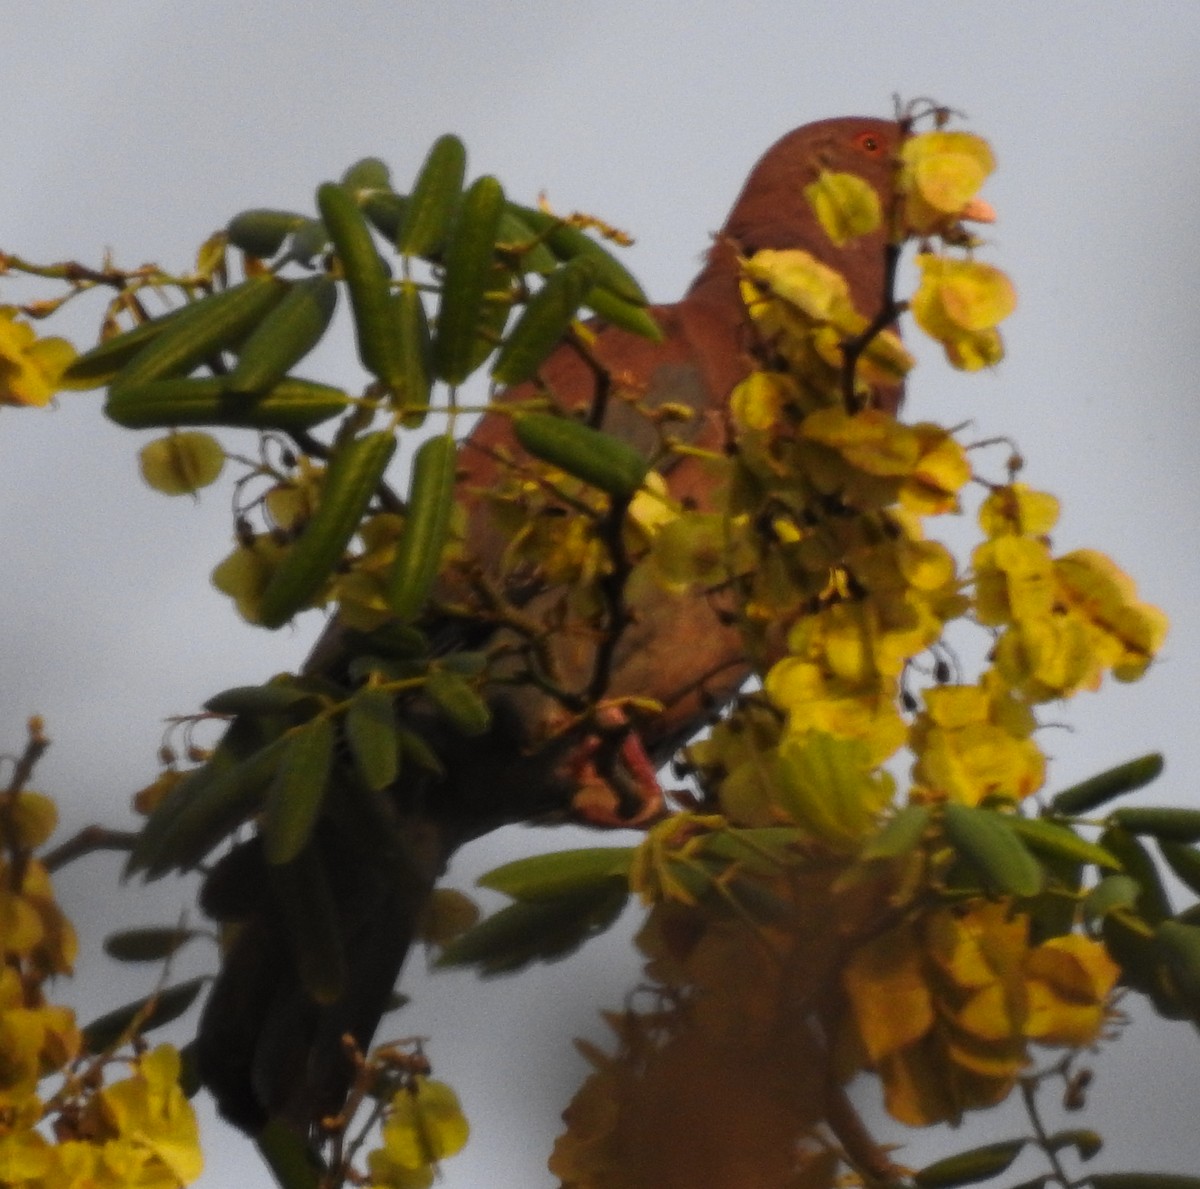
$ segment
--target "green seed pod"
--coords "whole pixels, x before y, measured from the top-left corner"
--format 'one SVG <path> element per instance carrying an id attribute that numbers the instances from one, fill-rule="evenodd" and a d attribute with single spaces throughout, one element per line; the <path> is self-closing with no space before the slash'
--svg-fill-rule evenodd
<path id="1" fill-rule="evenodd" d="M 1021 842 L 1006 818 L 992 811 L 948 802 L 943 808 L 943 820 L 947 836 L 961 857 L 979 873 L 987 886 L 997 891 L 1019 896 L 1032 896 L 1041 890 L 1043 879 L 1042 868 Z"/>
<path id="2" fill-rule="evenodd" d="M 259 276 L 199 300 L 171 316 L 170 323 L 123 367 L 112 383 L 112 390 L 169 377 L 185 375 L 220 351 L 241 341 L 284 296 L 286 284 L 272 276 Z"/>
<path id="3" fill-rule="evenodd" d="M 1070 828 L 1042 818 L 1029 819 L 1014 817 L 1005 819 L 1027 847 L 1036 853 L 1077 863 L 1091 864 L 1103 868 L 1119 870 L 1121 865 L 1116 858 L 1101 847 L 1082 838 Z"/>
<path id="4" fill-rule="evenodd" d="M 1054 813 L 1072 816 L 1085 814 L 1122 794 L 1136 790 L 1156 779 L 1163 769 L 1163 757 L 1158 753 L 1151 753 L 1105 771 L 1059 793 L 1050 801 L 1050 807 Z"/>
<path id="5" fill-rule="evenodd" d="M 596 270 L 594 263 L 585 257 L 564 264 L 551 275 L 529 301 L 519 319 L 501 346 L 492 369 L 492 377 L 501 384 L 514 385 L 531 378 L 567 332 L 585 298 L 594 286 Z"/>
<path id="6" fill-rule="evenodd" d="M 428 257 L 440 251 L 461 195 L 466 165 L 466 151 L 462 141 L 452 135 L 444 135 L 434 143 L 418 175 L 408 201 L 408 206 L 395 238 L 396 248 L 400 253 Z"/>
<path id="7" fill-rule="evenodd" d="M 82 1029 L 84 1051 L 93 1054 L 101 1053 L 115 1045 L 136 1025 L 140 1035 L 171 1022 L 184 1014 L 190 1007 L 201 990 L 209 980 L 209 976 L 200 976 L 176 985 L 164 988 L 95 1019 Z"/>
<path id="8" fill-rule="evenodd" d="M 1142 918 L 1155 925 L 1172 915 L 1171 905 L 1154 862 L 1145 846 L 1132 834 L 1118 826 L 1113 826 L 1105 831 L 1098 840 L 1099 845 L 1119 860 L 1123 873 L 1135 880 L 1141 889 L 1136 909 Z"/>
<path id="9" fill-rule="evenodd" d="M 514 426 L 516 437 L 530 454 L 604 491 L 615 498 L 630 498 L 640 487 L 649 469 L 647 461 L 632 447 L 610 435 L 569 418 L 540 413 L 530 413 L 517 417 Z"/>
<path id="10" fill-rule="evenodd" d="M 1200 896 L 1200 849 L 1176 842 L 1159 840 L 1159 848 L 1164 858 L 1175 874 L 1188 888 Z"/>
<path id="11" fill-rule="evenodd" d="M 109 419 L 126 428 L 159 428 L 185 426 L 225 426 L 235 428 L 277 429 L 286 431 L 307 429 L 344 413 L 353 402 L 345 392 L 337 388 L 296 378 L 285 378 L 264 395 L 252 397 L 227 392 L 225 376 L 200 379 L 168 379 L 121 387 L 110 396 L 104 410 Z"/>
<path id="12" fill-rule="evenodd" d="M 109 935 L 103 940 L 103 951 L 114 960 L 129 963 L 160 962 L 170 957 L 185 944 L 194 938 L 203 935 L 196 931 L 175 926 L 128 929 Z"/>
<path id="13" fill-rule="evenodd" d="M 260 600 L 259 619 L 265 627 L 276 628 L 286 622 L 318 593 L 339 562 L 381 480 L 395 447 L 395 437 L 389 432 L 381 431 L 338 444 L 326 473 L 317 510 L 272 577 Z"/>
<path id="14" fill-rule="evenodd" d="M 414 461 L 407 516 L 388 583 L 388 601 L 396 617 L 403 622 L 416 619 L 423 610 L 437 577 L 442 554 L 446 543 L 453 505 L 457 448 L 452 436 L 445 434 L 427 440 L 418 450 Z"/>
<path id="15" fill-rule="evenodd" d="M 226 234 L 230 243 L 248 255 L 263 259 L 273 257 L 288 236 L 307 221 L 306 216 L 293 212 L 270 209 L 252 209 L 235 215 L 227 225 Z"/>
<path id="16" fill-rule="evenodd" d="M 434 344 L 435 373 L 450 384 L 460 384 L 470 372 L 486 293 L 493 266 L 496 239 L 505 202 L 502 188 L 495 178 L 485 175 L 474 182 L 463 197 L 445 253 L 446 262 Z"/>
<path id="17" fill-rule="evenodd" d="M 287 736 L 279 763 L 266 796 L 265 815 L 262 828 L 265 854 L 268 863 L 277 865 L 291 862 L 307 844 L 320 811 L 330 776 L 335 736 L 333 722 L 322 715 L 297 728 Z"/>
<path id="18" fill-rule="evenodd" d="M 301 359 L 308 354 L 324 334 L 334 314 L 337 300 L 337 285 L 328 276 L 316 276 L 294 283 L 286 294 L 253 330 L 240 349 L 237 364 L 227 378 L 228 391 L 239 393 L 257 393 L 270 389 Z"/>
<path id="19" fill-rule="evenodd" d="M 565 223 L 546 212 L 526 207 L 513 205 L 514 212 L 537 233 L 545 235 L 545 242 L 558 258 L 565 261 L 582 256 L 592 259 L 598 267 L 597 283 L 623 299 L 636 305 L 647 305 L 647 298 L 637 281 L 621 263 L 597 241 L 578 228 Z"/>
<path id="20" fill-rule="evenodd" d="M 390 280 L 363 213 L 345 187 L 335 183 L 324 183 L 317 189 L 317 203 L 324 223 L 341 263 L 350 296 L 360 357 L 365 367 L 390 388 L 400 381 L 397 345 L 390 318 Z"/>

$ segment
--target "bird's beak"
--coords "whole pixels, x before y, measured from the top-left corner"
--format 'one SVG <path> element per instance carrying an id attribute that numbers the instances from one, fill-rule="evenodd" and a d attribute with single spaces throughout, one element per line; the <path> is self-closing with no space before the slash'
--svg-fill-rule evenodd
<path id="1" fill-rule="evenodd" d="M 996 221 L 996 213 L 992 205 L 985 200 L 977 197 L 968 202 L 959 215 L 960 221 L 990 224 Z"/>

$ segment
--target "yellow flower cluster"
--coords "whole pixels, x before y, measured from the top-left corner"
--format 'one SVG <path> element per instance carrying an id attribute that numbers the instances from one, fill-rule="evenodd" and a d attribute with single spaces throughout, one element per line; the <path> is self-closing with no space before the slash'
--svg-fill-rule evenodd
<path id="1" fill-rule="evenodd" d="M 53 975 L 70 973 L 77 947 L 75 932 L 57 904 L 47 871 L 32 855 L 53 832 L 57 818 L 53 802 L 38 793 L 25 791 L 6 795 L 0 818 L 0 1015 L 0 1184 L 17 1189 L 121 1189 L 132 1184 L 150 1189 L 175 1189 L 198 1178 L 202 1167 L 196 1119 L 179 1085 L 180 1058 L 169 1045 L 131 1059 L 129 1077 L 105 1084 L 99 1076 L 83 1077 L 83 1041 L 71 1009 L 48 1002 L 44 985 Z M 62 1079 L 61 1089 L 45 1100 L 40 1093 L 46 1080 L 54 1075 Z M 100 1064 L 88 1070 L 98 1076 Z"/>
<path id="2" fill-rule="evenodd" d="M 853 1010 L 851 1019 L 868 1062 L 882 1077 L 888 1109 L 900 1121 L 917 1126 L 940 1120 L 957 1120 L 965 1110 L 993 1105 L 1005 1098 L 1028 1063 L 1028 1041 L 1083 1048 L 1097 1041 L 1105 1021 L 1106 1001 L 1120 973 L 1100 942 L 1076 934 L 1054 937 L 1036 946 L 1029 943 L 1029 919 L 1003 903 L 978 903 L 965 910 L 939 909 L 915 921 L 906 921 L 855 949 L 844 970 L 844 984 Z"/>
<path id="3" fill-rule="evenodd" d="M 75 357 L 75 350 L 66 340 L 54 337 L 38 338 L 32 326 L 20 320 L 18 309 L 10 306 L 0 306 L 0 405 L 31 406 L 45 406 L 61 385 L 62 373 Z"/>
<path id="4" fill-rule="evenodd" d="M 372 1189 L 426 1189 L 434 1184 L 438 1162 L 459 1152 L 467 1142 L 469 1127 L 454 1090 L 444 1083 L 417 1075 L 393 1095 L 382 1119 L 381 1146 L 368 1153 L 368 1165 Z"/>
<path id="5" fill-rule="evenodd" d="M 948 548 L 926 535 L 928 518 L 957 511 L 972 473 L 967 451 L 951 431 L 860 407 L 868 394 L 900 382 L 911 361 L 890 331 L 867 343 L 848 378 L 845 355 L 865 327 L 843 278 L 803 252 L 761 252 L 744 265 L 743 295 L 776 369 L 753 373 L 731 397 L 737 444 L 721 509 L 678 513 L 651 543 L 654 573 L 667 589 L 731 590 L 764 683 L 687 753 L 700 783 L 702 813 L 681 814 L 651 830 L 631 865 L 631 884 L 652 907 L 640 940 L 663 998 L 658 1010 L 615 1020 L 621 1050 L 612 1058 L 587 1050 L 596 1070 L 572 1105 L 552 1168 L 578 1189 L 649 1183 L 628 1172 L 658 1160 L 719 1160 L 704 1133 L 728 1137 L 731 1120 L 757 1137 L 742 1159 L 785 1162 L 741 1180 L 714 1178 L 698 1166 L 694 1183 L 783 1184 L 798 1176 L 796 1142 L 830 1112 L 834 1087 L 864 1068 L 878 1073 L 891 1114 L 912 1125 L 948 1120 L 1003 1099 L 1029 1064 L 1031 1043 L 1085 1047 L 1099 1039 L 1118 971 L 1101 943 L 1074 931 L 1077 921 L 1041 919 L 1033 893 L 1046 873 L 1016 837 L 1020 803 L 1043 786 L 1047 762 L 1036 741 L 1036 706 L 1096 686 L 1107 671 L 1123 681 L 1141 676 L 1164 639 L 1166 619 L 1105 556 L 1086 550 L 1055 557 L 1047 534 L 1057 519 L 1057 502 L 1016 482 L 989 487 L 978 517 L 984 535 L 965 574 Z M 953 248 L 976 246 L 958 225 L 994 163 L 979 138 L 940 131 L 909 139 L 901 153 L 895 237 L 921 236 L 920 286 L 911 306 L 918 325 L 941 342 L 953 365 L 972 370 L 1002 356 L 997 325 L 1015 306 L 1010 282 L 991 266 L 931 249 L 934 235 Z M 852 181 L 833 175 L 808 195 L 832 239 L 865 233 L 882 218 Z M 955 621 L 975 622 L 994 636 L 978 680 L 963 679 L 945 633 Z M 687 1103 L 688 1135 L 677 1137 L 656 1103 Z M 790 1131 L 763 1096 L 787 1084 Z M 1015 850 L 1021 892 L 994 879 Z M 910 784 L 898 799 L 895 757 L 908 749 Z M 654 1144 L 639 1128 L 652 1117 Z M 829 1161 L 819 1144 L 807 1159 Z M 739 1079 L 746 1059 L 757 1073 Z"/>

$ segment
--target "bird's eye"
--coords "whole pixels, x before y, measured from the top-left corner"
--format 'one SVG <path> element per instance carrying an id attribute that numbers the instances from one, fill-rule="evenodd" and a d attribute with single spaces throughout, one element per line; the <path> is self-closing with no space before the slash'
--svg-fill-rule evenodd
<path id="1" fill-rule="evenodd" d="M 882 140 L 876 134 L 868 132 L 864 132 L 857 135 L 854 139 L 854 143 L 862 150 L 871 155 L 878 155 L 883 151 L 884 147 Z"/>

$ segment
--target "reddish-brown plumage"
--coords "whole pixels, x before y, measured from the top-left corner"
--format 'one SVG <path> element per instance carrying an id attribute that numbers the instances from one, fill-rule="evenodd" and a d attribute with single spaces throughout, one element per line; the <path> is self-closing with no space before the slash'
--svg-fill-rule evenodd
<path id="1" fill-rule="evenodd" d="M 318 1008 L 300 987 L 279 928 L 262 897 L 234 912 L 217 903 L 261 859 L 239 849 L 211 877 L 206 901 L 219 915 L 249 917 L 211 996 L 201 1027 L 200 1068 L 226 1116 L 251 1131 L 273 1113 L 301 1122 L 337 1109 L 348 1082 L 340 1038 L 347 1031 L 366 1049 L 411 939 L 414 919 L 451 852 L 464 841 L 502 824 L 568 809 L 582 779 L 612 783 L 611 805 L 590 801 L 592 818 L 616 817 L 632 795 L 648 795 L 644 756 L 660 763 L 739 687 L 748 672 L 740 637 L 705 597 L 681 599 L 642 585 L 616 652 L 605 696 L 655 698 L 665 711 L 636 722 L 636 743 L 597 757 L 597 738 L 584 727 L 545 742 L 566 716 L 559 703 L 530 685 L 517 685 L 494 701 L 494 729 L 480 740 L 452 739 L 434 723 L 419 724 L 433 744 L 444 743 L 445 778 L 405 773 L 395 794 L 396 813 L 407 831 L 393 879 L 344 874 L 341 921 L 351 966 L 345 1002 Z M 802 191 L 821 169 L 853 172 L 887 194 L 901 131 L 896 122 L 853 117 L 810 124 L 784 136 L 759 160 L 686 295 L 676 304 L 652 307 L 664 337 L 658 344 L 613 327 L 599 325 L 592 351 L 613 384 L 603 428 L 648 451 L 656 440 L 651 423 L 631 403 L 652 409 L 667 401 L 687 405 L 695 415 L 677 434 L 718 452 L 726 445 L 726 407 L 731 390 L 754 366 L 754 341 L 739 291 L 738 260 L 761 249 L 803 248 L 845 275 L 860 313 L 872 318 L 885 300 L 885 248 L 882 231 L 838 248 L 821 229 Z M 439 595 L 445 600 L 469 601 L 472 575 L 496 575 L 507 542 L 487 498 L 502 478 L 502 458 L 521 456 L 507 416 L 496 413 L 484 417 L 461 450 L 459 499 L 468 509 L 467 561 L 445 578 Z M 541 368 L 542 385 L 564 409 L 591 407 L 597 372 L 565 344 Z M 595 667 L 595 632 L 559 631 L 550 642 L 562 686 L 583 689 Z M 713 480 L 702 459 L 676 455 L 663 468 L 673 496 L 705 508 Z M 340 673 L 346 659 L 336 625 L 316 647 L 307 670 Z M 533 616 L 560 592 L 522 590 L 518 598 Z M 328 861 L 345 868 L 359 861 L 330 841 Z M 877 403 L 894 410 L 901 393 L 877 392 Z M 451 640 L 465 635 L 457 620 L 439 633 Z M 531 383 L 507 394 L 514 401 L 536 393 Z M 466 631 L 475 648 L 487 622 Z"/>

